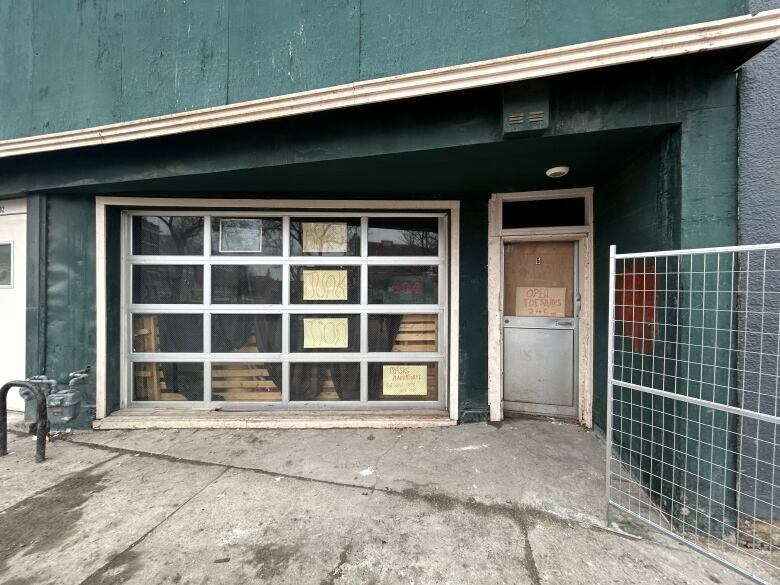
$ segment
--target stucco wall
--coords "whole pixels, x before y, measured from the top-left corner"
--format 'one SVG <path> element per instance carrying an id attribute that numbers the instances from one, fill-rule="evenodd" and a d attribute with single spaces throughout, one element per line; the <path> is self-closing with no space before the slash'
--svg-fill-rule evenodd
<path id="1" fill-rule="evenodd" d="M 780 43 L 775 43 L 744 66 L 739 77 L 740 101 L 739 188 L 739 238 L 741 244 L 762 244 L 780 241 L 780 116 Z M 780 493 L 772 489 L 772 467 L 758 466 L 755 459 L 757 451 L 753 441 L 745 439 L 743 443 L 742 471 L 739 494 L 739 508 L 741 513 L 767 518 L 773 517 L 780 502 Z M 744 419 L 741 431 L 744 437 L 752 438 L 759 437 L 771 444 L 774 439 L 772 428 L 768 426 L 760 428 L 755 421 Z M 760 355 L 762 339 L 769 342 L 771 333 L 753 338 L 744 349 L 756 353 L 748 354 L 745 370 L 762 371 L 754 355 Z M 746 407 L 755 408 L 774 399 L 775 387 L 762 387 L 763 403 L 748 394 Z M 750 0 L 751 13 L 780 7 L 780 0 Z M 768 278 L 764 284 L 767 290 L 780 290 L 780 281 L 776 278 Z M 752 480 L 757 474 L 760 481 Z M 754 378 L 749 383 L 759 383 Z M 766 309 L 754 306 L 754 310 Z"/>
<path id="2" fill-rule="evenodd" d="M 66 130 L 282 94 L 362 80 L 738 15 L 744 13 L 745 0 L 603 0 L 595 11 L 591 3 L 578 0 L 314 0 L 85 0 L 4 0 L 0 6 L 0 139 Z"/>
<path id="3" fill-rule="evenodd" d="M 740 74 L 740 144 L 739 185 L 740 243 L 753 244 L 780 241 L 780 115 L 780 43 L 775 43 L 744 66 Z M 750 0 L 751 12 L 780 8 L 780 0 Z"/>

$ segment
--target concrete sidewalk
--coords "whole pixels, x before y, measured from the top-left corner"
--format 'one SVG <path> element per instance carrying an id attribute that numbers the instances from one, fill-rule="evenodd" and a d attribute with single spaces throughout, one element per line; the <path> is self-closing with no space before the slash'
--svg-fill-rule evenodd
<path id="1" fill-rule="evenodd" d="M 47 462 L 35 465 L 32 438 L 17 433 L 8 438 L 10 455 L 0 460 L 0 582 L 10 585 L 31 584 L 161 583 L 418 584 L 449 583 L 576 584 L 627 583 L 722 584 L 748 583 L 720 565 L 654 532 L 605 522 L 604 489 L 604 444 L 592 433 L 574 425 L 538 420 L 513 420 L 500 425 L 474 424 L 426 430 L 212 431 L 118 431 L 80 432 L 49 444 Z"/>

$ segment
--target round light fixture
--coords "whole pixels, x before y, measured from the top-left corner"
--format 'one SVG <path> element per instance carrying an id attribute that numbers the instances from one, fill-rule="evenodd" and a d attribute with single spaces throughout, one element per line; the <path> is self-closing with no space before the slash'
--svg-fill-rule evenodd
<path id="1" fill-rule="evenodd" d="M 551 178 L 560 178 L 565 176 L 569 173 L 570 169 L 568 166 L 558 166 L 547 169 L 546 175 Z"/>

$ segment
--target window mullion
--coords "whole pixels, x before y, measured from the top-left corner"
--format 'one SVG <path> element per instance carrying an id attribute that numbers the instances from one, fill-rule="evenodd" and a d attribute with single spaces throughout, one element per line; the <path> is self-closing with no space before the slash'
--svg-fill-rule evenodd
<path id="1" fill-rule="evenodd" d="M 285 215 L 282 219 L 282 256 L 286 258 L 290 257 L 290 217 Z"/>
<path id="2" fill-rule="evenodd" d="M 290 303 L 290 266 L 289 262 L 290 250 L 290 217 L 286 215 L 282 218 L 282 256 L 285 261 L 283 265 L 282 302 L 281 310 L 282 316 L 282 404 L 289 408 L 290 398 L 290 373 L 289 350 L 290 336 L 289 332 L 290 322 L 290 311 L 289 307 Z"/>
<path id="3" fill-rule="evenodd" d="M 360 371 L 360 400 L 363 404 L 368 402 L 368 364 L 367 360 L 368 346 L 368 329 L 367 331 L 368 317 L 367 312 L 368 306 L 368 217 L 361 217 L 361 251 L 360 306 L 360 350 L 361 354 Z"/>
<path id="4" fill-rule="evenodd" d="M 203 254 L 205 258 L 211 256 L 211 236 L 212 216 L 205 216 L 204 221 L 204 245 Z"/>
<path id="5" fill-rule="evenodd" d="M 365 357 L 360 361 L 360 400 L 363 404 L 368 402 L 368 363 Z"/>
<path id="6" fill-rule="evenodd" d="M 289 407 L 290 399 L 290 363 L 288 358 L 284 358 L 282 365 L 282 403 Z"/>
<path id="7" fill-rule="evenodd" d="M 360 256 L 365 259 L 368 255 L 368 218 L 364 216 L 361 219 L 361 249 Z"/>
<path id="8" fill-rule="evenodd" d="M 211 281 L 211 265 L 209 261 L 211 256 L 211 233 L 212 217 L 208 215 L 204 217 L 204 235 L 203 250 L 204 260 L 203 271 L 204 287 L 203 296 L 204 308 L 200 309 L 203 315 L 203 343 L 204 357 L 203 361 L 204 375 L 203 381 L 204 385 L 204 402 L 208 404 L 212 399 L 212 374 L 211 376 L 212 365 L 210 357 L 211 351 L 211 312 L 205 308 L 211 305 L 211 294 L 212 290 Z"/>

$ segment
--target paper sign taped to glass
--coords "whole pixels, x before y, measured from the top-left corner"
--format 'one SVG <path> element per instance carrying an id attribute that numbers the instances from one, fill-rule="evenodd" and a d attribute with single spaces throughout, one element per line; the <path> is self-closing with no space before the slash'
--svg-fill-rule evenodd
<path id="1" fill-rule="evenodd" d="M 219 251 L 223 253 L 233 252 L 234 253 L 257 253 L 262 252 L 262 220 L 254 218 L 245 218 L 243 219 L 221 219 L 219 223 L 220 232 L 219 245 Z"/>
<path id="2" fill-rule="evenodd" d="M 348 347 L 348 318 L 303 318 L 304 340 L 304 349 L 344 349 Z"/>
<path id="3" fill-rule="evenodd" d="M 347 253 L 347 223 L 326 223 L 304 222 L 302 225 L 303 253 Z"/>
<path id="4" fill-rule="evenodd" d="M 383 395 L 392 396 L 423 396 L 427 395 L 427 379 L 428 365 L 416 365 L 394 364 L 393 365 L 383 365 L 383 382 L 382 391 Z"/>
<path id="5" fill-rule="evenodd" d="M 532 317 L 536 316 L 549 317 L 564 317 L 566 308 L 566 288 L 548 287 L 516 287 L 516 306 L 515 315 L 522 317 Z"/>
<path id="6" fill-rule="evenodd" d="M 348 298 L 347 270 L 305 270 L 303 272 L 303 301 L 346 301 Z"/>

